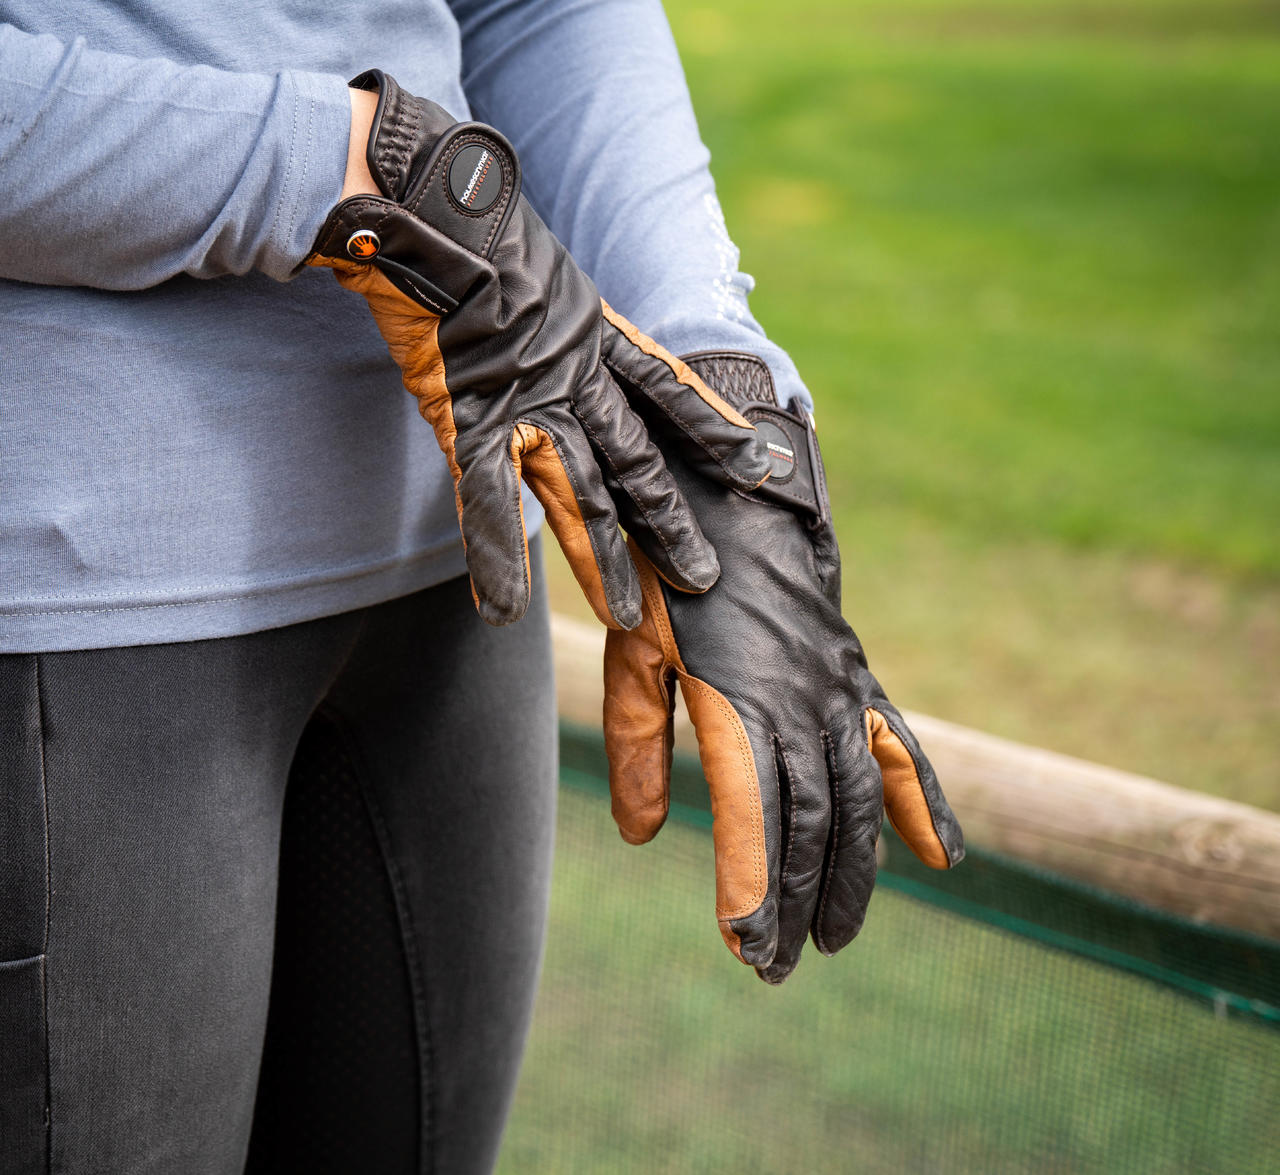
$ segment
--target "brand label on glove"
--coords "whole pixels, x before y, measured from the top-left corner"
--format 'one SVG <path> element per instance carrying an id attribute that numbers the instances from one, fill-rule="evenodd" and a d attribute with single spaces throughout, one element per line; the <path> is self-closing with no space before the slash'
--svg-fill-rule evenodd
<path id="1" fill-rule="evenodd" d="M 796 454 L 790 438 L 780 427 L 763 420 L 756 420 L 755 425 L 759 436 L 766 444 L 770 461 L 770 480 L 777 485 L 789 481 L 796 471 Z"/>
<path id="2" fill-rule="evenodd" d="M 346 248 L 349 255 L 357 261 L 368 261 L 377 255 L 380 248 L 380 239 L 377 233 L 368 229 L 361 229 L 352 233 L 347 242 Z"/>
<path id="3" fill-rule="evenodd" d="M 448 188 L 453 200 L 466 212 L 483 213 L 493 206 L 501 194 L 503 186 L 503 169 L 500 159 L 492 150 L 479 144 L 470 144 L 458 151 L 450 164 L 448 172 Z"/>

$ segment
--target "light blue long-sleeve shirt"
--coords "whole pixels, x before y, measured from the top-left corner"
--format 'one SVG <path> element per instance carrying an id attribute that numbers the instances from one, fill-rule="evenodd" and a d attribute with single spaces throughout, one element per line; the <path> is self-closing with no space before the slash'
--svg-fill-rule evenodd
<path id="1" fill-rule="evenodd" d="M 373 604 L 465 572 L 449 475 L 430 429 L 420 420 L 364 304 L 319 270 L 299 269 L 343 183 L 350 118 L 345 79 L 375 65 L 462 118 L 474 115 L 503 129 L 520 153 L 527 195 L 612 304 L 676 353 L 716 346 L 753 350 L 769 361 L 782 397 L 807 396 L 788 358 L 767 340 L 746 307 L 749 286 L 722 220 L 673 41 L 658 0 L 435 0 L 289 5 L 242 1 L 134 0 L 55 6 L 33 0 L 0 0 L 0 308 L 0 652 L 29 652 L 188 640 L 245 633 Z"/>

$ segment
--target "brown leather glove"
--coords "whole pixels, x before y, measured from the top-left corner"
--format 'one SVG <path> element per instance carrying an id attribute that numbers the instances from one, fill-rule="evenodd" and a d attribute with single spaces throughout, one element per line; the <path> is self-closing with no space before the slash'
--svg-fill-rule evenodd
<path id="1" fill-rule="evenodd" d="M 731 484 L 750 488 L 767 477 L 767 459 L 752 426 L 681 363 L 604 305 L 591 282 L 520 194 L 520 173 L 514 150 L 498 132 L 482 124 L 457 124 L 440 106 L 406 93 L 387 75 L 371 70 L 351 85 L 380 93 L 367 153 L 370 170 L 383 196 L 354 196 L 335 207 L 319 235 L 309 263 L 333 268 L 342 285 L 363 294 L 422 414 L 431 424 L 453 474 L 460 524 L 477 607 L 487 622 L 504 625 L 524 615 L 530 592 L 527 545 L 519 489 L 521 475 L 536 494 L 587 598 L 606 626 L 629 629 L 640 621 L 640 586 L 618 526 L 621 522 L 669 584 L 696 593 L 715 583 L 719 570 L 714 552 L 617 381 L 621 379 L 665 419 L 676 422 L 696 465 Z M 601 360 L 602 341 L 608 339 L 609 363 Z"/>
<path id="2" fill-rule="evenodd" d="M 614 815 L 624 839 L 639 844 L 655 836 L 667 816 L 675 685 L 678 681 L 696 731 L 712 805 L 718 924 L 729 948 L 769 983 L 780 983 L 795 967 L 808 934 L 823 954 L 834 954 L 855 936 L 863 921 L 876 875 L 875 847 L 883 813 L 925 864 L 946 869 L 963 858 L 963 836 L 923 750 L 867 666 L 862 647 L 840 612 L 840 566 L 817 444 L 809 414 L 779 407 L 768 368 L 754 355 L 722 353 L 689 357 L 689 364 L 755 423 L 771 454 L 772 477 L 752 493 L 740 493 L 702 477 L 671 448 L 668 462 L 718 553 L 724 573 L 715 586 L 696 598 L 668 590 L 638 548 L 633 551 L 644 585 L 645 619 L 634 631 L 607 634 L 604 718 Z"/>

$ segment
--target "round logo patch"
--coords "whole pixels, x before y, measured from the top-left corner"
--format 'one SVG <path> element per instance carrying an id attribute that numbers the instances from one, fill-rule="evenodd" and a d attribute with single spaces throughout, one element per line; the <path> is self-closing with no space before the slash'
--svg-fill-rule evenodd
<path id="1" fill-rule="evenodd" d="M 356 261 L 368 261 L 377 255 L 380 248 L 380 239 L 375 231 L 367 229 L 361 229 L 351 234 L 346 244 L 347 253 Z"/>
<path id="2" fill-rule="evenodd" d="M 448 189 L 453 200 L 466 212 L 483 213 L 492 207 L 501 195 L 504 179 L 502 164 L 494 151 L 480 144 L 470 144 L 458 151 L 450 164 L 448 172 Z"/>
<path id="3" fill-rule="evenodd" d="M 759 436 L 766 444 L 770 460 L 770 481 L 777 484 L 788 482 L 796 471 L 796 453 L 789 437 L 783 429 L 767 421 L 758 420 L 754 422 Z"/>

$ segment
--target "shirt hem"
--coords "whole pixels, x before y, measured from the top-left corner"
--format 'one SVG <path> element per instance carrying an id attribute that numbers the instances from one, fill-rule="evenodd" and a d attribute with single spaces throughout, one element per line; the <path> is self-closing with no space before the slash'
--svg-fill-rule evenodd
<path id="1" fill-rule="evenodd" d="M 308 621 L 368 607 L 433 586 L 467 573 L 462 546 L 451 543 L 448 548 L 355 574 L 313 576 L 291 583 L 274 583 L 267 587 L 247 583 L 243 592 L 192 599 L 172 599 L 143 603 L 121 598 L 114 602 L 99 597 L 63 600 L 57 607 L 8 612 L 0 606 L 0 654 L 32 654 L 186 642 L 237 636 Z"/>

